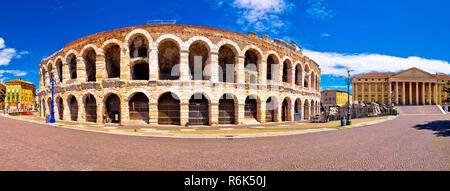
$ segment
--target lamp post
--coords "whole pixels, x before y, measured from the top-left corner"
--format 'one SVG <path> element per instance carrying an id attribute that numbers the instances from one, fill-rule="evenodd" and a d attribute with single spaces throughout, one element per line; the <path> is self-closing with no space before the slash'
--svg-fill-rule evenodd
<path id="1" fill-rule="evenodd" d="M 350 70 L 351 69 L 347 68 L 348 78 L 347 76 L 346 82 L 348 89 L 348 102 L 347 100 L 348 109 L 347 116 L 348 114 L 346 125 L 351 125 L 351 114 L 350 97 L 350 86 L 352 83 L 350 75 Z"/>
<path id="2" fill-rule="evenodd" d="M 51 76 L 49 80 L 51 85 L 51 90 L 52 96 L 51 105 L 50 118 L 49 123 L 55 123 L 54 108 L 54 91 L 55 77 L 53 73 L 51 73 Z"/>

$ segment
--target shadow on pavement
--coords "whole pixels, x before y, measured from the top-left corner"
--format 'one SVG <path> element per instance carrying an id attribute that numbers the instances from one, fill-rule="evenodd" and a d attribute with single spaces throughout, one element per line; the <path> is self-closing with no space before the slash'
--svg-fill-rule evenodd
<path id="1" fill-rule="evenodd" d="M 430 130 L 435 131 L 434 135 L 435 134 L 438 136 L 444 136 L 442 137 L 450 136 L 450 120 L 441 120 L 437 121 L 433 121 L 425 124 L 422 124 L 414 126 L 414 128 L 421 130 Z"/>

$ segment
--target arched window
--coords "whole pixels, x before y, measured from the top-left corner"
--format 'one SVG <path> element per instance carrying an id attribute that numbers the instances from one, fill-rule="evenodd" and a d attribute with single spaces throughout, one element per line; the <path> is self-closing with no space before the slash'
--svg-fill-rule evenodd
<path id="1" fill-rule="evenodd" d="M 235 102 L 233 96 L 228 94 L 225 94 L 220 98 L 219 103 L 219 124 L 235 124 Z"/>
<path id="2" fill-rule="evenodd" d="M 149 80 L 149 65 L 146 61 L 142 60 L 141 61 L 137 61 L 132 63 L 131 66 L 131 70 L 132 80 Z"/>
<path id="3" fill-rule="evenodd" d="M 164 40 L 159 44 L 158 51 L 159 73 L 159 79 L 162 80 L 175 80 L 179 79 L 179 75 L 180 53 L 180 49 L 178 45 L 174 41 L 170 40 Z"/>
<path id="4" fill-rule="evenodd" d="M 107 119 L 106 120 L 107 123 L 119 123 L 121 119 L 121 113 L 120 102 L 120 98 L 115 94 L 111 94 L 106 98 L 105 103 L 105 107 Z"/>
<path id="5" fill-rule="evenodd" d="M 86 121 L 89 122 L 97 122 L 97 106 L 95 97 L 91 94 L 89 94 L 85 99 L 85 105 Z"/>
<path id="6" fill-rule="evenodd" d="M 144 93 L 138 92 L 130 98 L 129 103 L 129 114 L 130 120 L 138 120 L 147 123 L 149 122 L 149 101 L 147 97 Z"/>
<path id="7" fill-rule="evenodd" d="M 106 48 L 105 55 L 106 71 L 107 69 L 108 78 L 119 78 L 120 76 L 120 49 L 119 45 L 114 44 Z"/>
<path id="8" fill-rule="evenodd" d="M 136 58 L 140 57 L 147 58 L 148 56 L 148 45 L 149 45 L 148 41 L 145 36 L 144 36 L 140 34 L 134 36 L 129 44 L 129 48 L 130 58 Z"/>
<path id="9" fill-rule="evenodd" d="M 178 97 L 174 94 L 170 92 L 167 92 L 160 96 L 158 100 L 158 124 L 165 125 L 179 125 L 180 123 L 180 101 Z"/>
<path id="10" fill-rule="evenodd" d="M 219 65 L 218 70 L 219 78 L 219 82 L 223 82 L 234 83 L 236 79 L 235 72 L 235 68 L 237 61 L 237 56 L 236 50 L 235 50 L 229 46 L 225 45 L 219 48 Z"/>
<path id="11" fill-rule="evenodd" d="M 95 51 L 91 48 L 85 53 L 84 54 L 84 58 L 86 70 L 87 79 L 88 83 L 90 81 L 96 81 L 96 56 L 97 56 Z"/>
<path id="12" fill-rule="evenodd" d="M 210 52 L 208 47 L 207 44 L 200 41 L 195 41 L 197 42 L 192 43 L 189 48 L 189 64 L 191 79 L 196 80 L 209 80 L 211 76 L 211 74 L 210 67 L 206 67 L 209 65 L 210 61 Z"/>
<path id="13" fill-rule="evenodd" d="M 272 54 L 268 56 L 267 61 L 267 80 L 277 80 L 273 78 L 276 78 L 278 74 L 277 71 L 278 67 L 279 69 L 279 65 L 278 60 L 275 55 Z"/>
<path id="14" fill-rule="evenodd" d="M 69 67 L 69 71 L 70 79 L 77 79 L 77 59 L 75 55 L 73 54 L 72 54 L 68 57 L 68 61 L 67 62 Z"/>
<path id="15" fill-rule="evenodd" d="M 258 79 L 259 74 L 258 74 L 260 62 L 261 59 L 259 54 L 256 50 L 252 49 L 245 51 L 245 56 L 244 65 L 246 73 L 245 76 L 245 83 L 258 83 Z"/>
<path id="16" fill-rule="evenodd" d="M 189 124 L 192 125 L 209 125 L 209 100 L 202 94 L 195 94 L 190 98 L 189 103 Z"/>

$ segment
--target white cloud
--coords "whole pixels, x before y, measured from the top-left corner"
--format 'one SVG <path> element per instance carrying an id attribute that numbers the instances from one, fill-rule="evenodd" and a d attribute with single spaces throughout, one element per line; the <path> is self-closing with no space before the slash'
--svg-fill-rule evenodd
<path id="1" fill-rule="evenodd" d="M 5 44 L 3 43 L 5 43 L 4 39 L 0 37 L 0 49 L 1 49 L 5 48 Z"/>
<path id="2" fill-rule="evenodd" d="M 239 15 L 236 21 L 239 26 L 240 26 L 245 30 L 254 30 L 258 32 L 265 31 L 269 31 L 276 34 L 279 30 L 287 27 L 290 25 L 289 21 L 285 21 L 280 17 L 285 14 L 287 10 L 294 6 L 294 5 L 286 0 L 238 0 L 228 1 L 220 0 L 216 2 L 218 7 L 220 7 L 225 3 L 229 2 L 232 8 L 236 9 L 236 15 Z"/>
<path id="3" fill-rule="evenodd" d="M 326 33 L 322 33 L 321 36 L 322 37 L 330 37 L 330 34 Z"/>
<path id="4" fill-rule="evenodd" d="M 0 70 L 0 77 L 3 76 L 4 73 L 9 73 L 17 77 L 23 76 L 27 75 L 28 72 L 19 70 Z"/>
<path id="5" fill-rule="evenodd" d="M 324 1 L 326 0 L 310 0 L 309 2 L 311 5 L 306 11 L 307 14 L 312 18 L 320 20 L 325 21 L 335 16 L 333 11 L 329 9 L 328 4 Z"/>
<path id="6" fill-rule="evenodd" d="M 16 54 L 16 50 L 12 48 L 3 48 L 5 49 L 0 49 L 0 66 L 4 65 L 8 65 L 11 60 Z"/>
<path id="7" fill-rule="evenodd" d="M 305 49 L 304 54 L 312 59 L 320 65 L 322 75 L 327 74 L 339 76 L 347 75 L 346 68 L 350 68 L 353 75 L 371 72 L 398 72 L 412 67 L 416 67 L 433 74 L 438 73 L 450 74 L 450 64 L 446 61 L 428 59 L 412 56 L 405 58 L 376 54 L 343 54 L 331 52 L 318 52 Z"/>
<path id="8" fill-rule="evenodd" d="M 0 37 L 0 66 L 7 65 L 8 65 L 13 58 L 19 59 L 24 55 L 30 54 L 29 53 L 28 51 L 20 51 L 18 54 L 15 48 L 6 48 L 4 39 Z"/>

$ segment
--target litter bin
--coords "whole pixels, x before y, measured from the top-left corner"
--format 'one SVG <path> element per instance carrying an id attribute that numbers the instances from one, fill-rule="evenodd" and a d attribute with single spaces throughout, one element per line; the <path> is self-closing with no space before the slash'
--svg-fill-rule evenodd
<path id="1" fill-rule="evenodd" d="M 343 117 L 341 119 L 341 126 L 345 126 L 346 124 L 346 119 L 347 118 Z"/>

